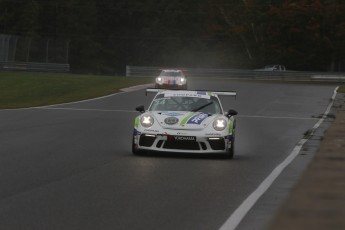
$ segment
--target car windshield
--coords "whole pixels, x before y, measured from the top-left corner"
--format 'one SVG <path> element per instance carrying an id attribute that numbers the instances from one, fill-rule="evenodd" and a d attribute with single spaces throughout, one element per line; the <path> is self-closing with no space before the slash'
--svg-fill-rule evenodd
<path id="1" fill-rule="evenodd" d="M 219 102 L 217 98 L 213 96 L 208 99 L 207 98 L 189 97 L 166 97 L 162 94 L 156 97 L 152 103 L 149 109 L 151 111 L 187 111 L 202 112 L 210 114 L 221 114 L 222 112 Z"/>
<path id="2" fill-rule="evenodd" d="M 180 71 L 162 71 L 160 75 L 160 76 L 167 77 L 180 77 L 184 76 L 182 72 Z"/>

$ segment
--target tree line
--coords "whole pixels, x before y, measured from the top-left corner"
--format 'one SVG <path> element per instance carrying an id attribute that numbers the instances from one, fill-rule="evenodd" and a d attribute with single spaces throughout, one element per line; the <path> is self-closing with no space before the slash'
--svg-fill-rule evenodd
<path id="1" fill-rule="evenodd" d="M 342 70 L 345 58 L 345 2 L 340 0 L 171 0 L 167 1 L 159 0 L 0 0 L 0 33 L 35 38 L 64 39 L 69 41 L 69 61 L 72 71 L 102 74 L 119 74 L 124 72 L 126 65 L 174 67 L 226 68 L 257 68 L 267 64 L 285 64 L 288 69 L 325 71 Z"/>

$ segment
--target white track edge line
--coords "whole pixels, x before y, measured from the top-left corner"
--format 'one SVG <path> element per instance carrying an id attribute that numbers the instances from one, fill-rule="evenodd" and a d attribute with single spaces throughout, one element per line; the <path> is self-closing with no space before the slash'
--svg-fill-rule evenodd
<path id="1" fill-rule="evenodd" d="M 258 200 L 267 190 L 271 186 L 275 180 L 281 173 L 294 159 L 299 153 L 301 149 L 308 139 L 303 137 L 297 144 L 293 150 L 285 160 L 276 167 L 262 183 L 258 186 L 256 190 L 247 197 L 242 203 L 231 215 L 226 221 L 218 230 L 235 230 L 236 228 L 250 210 L 255 204 Z M 333 93 L 332 99 L 327 108 L 324 114 L 320 120 L 313 126 L 313 132 L 320 126 L 327 116 L 330 111 L 337 93 L 337 89 L 340 87 L 336 87 Z"/>
<path id="2" fill-rule="evenodd" d="M 311 118 L 305 117 L 288 117 L 272 116 L 260 116 L 252 115 L 254 116 L 248 115 L 237 115 L 237 117 L 244 118 L 261 118 L 278 119 L 296 119 L 300 120 L 298 119 L 307 120 L 317 120 L 320 118 L 316 118 L 310 117 Z"/>
<path id="3" fill-rule="evenodd" d="M 69 111 L 67 110 L 74 111 L 90 111 L 109 112 L 136 112 L 138 111 L 130 110 L 123 110 L 105 109 L 100 109 L 82 108 L 76 108 L 58 107 L 54 107 L 47 106 L 43 107 L 35 107 L 30 109 L 52 110 L 64 110 Z M 257 118 L 276 119 L 285 119 L 304 120 L 316 120 L 319 118 L 315 118 L 297 117 L 284 117 L 266 116 L 255 116 L 245 115 L 241 115 L 236 117 L 247 118 Z"/>
<path id="4" fill-rule="evenodd" d="M 42 107 L 40 108 L 36 108 L 34 109 L 47 110 L 58 110 L 75 111 L 87 111 L 104 112 L 124 112 L 133 113 L 137 113 L 137 111 L 131 110 L 119 110 L 103 109 L 94 109 L 72 108 L 66 108 L 56 107 L 58 108 L 52 107 Z"/>
<path id="5" fill-rule="evenodd" d="M 0 111 L 22 110 L 36 109 L 45 108 L 49 108 L 55 106 L 65 105 L 81 103 L 85 102 L 98 100 L 110 97 L 121 94 L 128 93 L 135 91 L 137 91 L 143 89 L 148 86 L 153 84 L 146 84 L 142 85 L 139 85 L 126 88 L 118 90 L 120 91 L 112 94 L 94 98 L 77 101 L 71 102 L 62 103 L 49 105 L 41 106 L 37 106 L 24 108 L 6 109 L 0 109 Z M 132 90 L 126 90 L 128 89 L 134 89 Z"/>

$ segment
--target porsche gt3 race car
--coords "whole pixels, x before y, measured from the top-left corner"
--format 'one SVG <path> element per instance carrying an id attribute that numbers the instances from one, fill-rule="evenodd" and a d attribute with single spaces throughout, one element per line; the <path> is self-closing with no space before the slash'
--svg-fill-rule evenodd
<path id="1" fill-rule="evenodd" d="M 133 154 L 139 154 L 145 151 L 172 152 L 185 153 L 219 153 L 224 154 L 229 158 L 233 158 L 234 153 L 235 133 L 236 123 L 235 116 L 237 112 L 231 109 L 225 113 L 223 109 L 218 96 L 236 96 L 236 92 L 216 92 L 176 90 L 147 89 L 146 92 L 157 92 L 147 111 L 142 105 L 136 108 L 141 114 L 135 118 L 134 129 L 132 143 L 132 150 Z"/>
<path id="2" fill-rule="evenodd" d="M 170 69 L 166 70 L 162 70 L 159 76 L 157 78 L 156 76 L 156 81 L 155 88 L 175 89 L 187 89 L 187 79 L 182 70 L 179 70 Z"/>

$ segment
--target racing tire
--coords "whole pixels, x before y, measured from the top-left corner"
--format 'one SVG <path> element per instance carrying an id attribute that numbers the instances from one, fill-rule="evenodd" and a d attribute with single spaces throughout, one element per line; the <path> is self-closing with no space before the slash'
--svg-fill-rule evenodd
<path id="1" fill-rule="evenodd" d="M 231 148 L 227 151 L 226 156 L 228 159 L 233 159 L 235 150 L 235 144 L 234 146 L 235 141 L 233 139 L 231 146 Z"/>
<path id="2" fill-rule="evenodd" d="M 140 155 L 140 152 L 137 148 L 134 142 L 134 136 L 132 139 L 132 153 L 135 155 Z"/>

